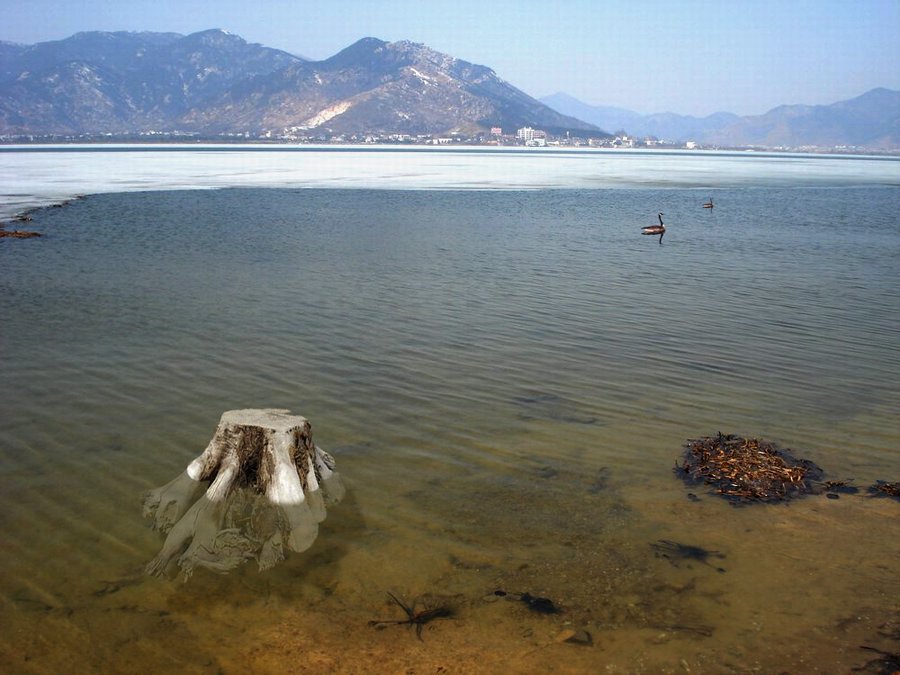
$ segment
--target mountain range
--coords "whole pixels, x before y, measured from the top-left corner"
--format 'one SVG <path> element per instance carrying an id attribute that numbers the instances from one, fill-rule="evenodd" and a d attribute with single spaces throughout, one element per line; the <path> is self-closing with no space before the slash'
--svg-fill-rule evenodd
<path id="1" fill-rule="evenodd" d="M 562 93 L 536 100 L 497 76 L 494 71 L 408 41 L 388 42 L 372 37 L 361 39 L 328 59 L 316 61 L 246 41 L 238 36 L 215 28 L 188 35 L 147 32 L 82 32 L 62 40 L 26 45 L 0 42 L 0 137 L 33 136 L 169 134 L 225 135 L 282 138 L 382 135 L 442 135 L 456 133 L 467 138 L 486 137 L 495 126 L 508 134 L 525 125 L 553 134 L 608 139 L 608 133 L 623 130 L 631 136 L 731 147 L 846 147 L 883 150 L 900 149 L 900 92 L 877 88 L 853 99 L 828 105 L 785 105 L 752 117 L 723 112 L 700 118 L 669 113 L 644 115 L 620 108 L 589 105 Z"/>
<path id="2" fill-rule="evenodd" d="M 372 133 L 423 134 L 461 133 L 471 135 L 499 127 L 511 131 L 526 125 L 554 133 L 604 137 L 599 127 L 559 113 L 499 78 L 491 69 L 445 55 L 420 44 L 364 38 L 326 60 L 312 61 L 247 41 L 217 28 L 185 36 L 175 33 L 83 32 L 62 40 L 31 45 L 0 43 L 0 134 L 129 134 L 145 132 L 191 132 L 205 134 L 283 135 L 293 133 L 363 134 Z"/>
<path id="3" fill-rule="evenodd" d="M 844 146 L 878 150 L 895 150 L 900 148 L 900 91 L 878 88 L 852 99 L 828 105 L 782 105 L 760 115 L 742 117 L 729 112 L 720 112 L 701 118 L 670 113 L 643 115 L 627 109 L 604 106 L 591 106 L 563 93 L 542 97 L 541 101 L 560 112 L 579 118 L 614 132 L 625 131 L 630 135 L 640 137 L 650 136 L 674 142 L 695 141 L 703 144 L 734 147 L 793 147 L 814 146 L 828 148 Z"/>

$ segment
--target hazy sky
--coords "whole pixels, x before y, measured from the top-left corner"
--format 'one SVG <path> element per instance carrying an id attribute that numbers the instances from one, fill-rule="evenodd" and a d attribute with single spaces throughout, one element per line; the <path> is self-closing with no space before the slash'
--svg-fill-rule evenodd
<path id="1" fill-rule="evenodd" d="M 85 30 L 144 30 L 186 33 L 220 27 L 255 42 L 314 59 L 327 58 L 362 37 L 419 42 L 456 57 L 493 68 L 500 77 L 535 97 L 563 91 L 589 104 L 621 106 L 643 113 L 669 111 L 700 116 L 723 110 L 743 114 L 760 114 L 782 103 L 820 104 L 851 98 L 879 85 L 900 90 L 900 0 L 453 0 L 146 0 L 0 0 L 0 39 L 27 44 L 64 38 Z"/>

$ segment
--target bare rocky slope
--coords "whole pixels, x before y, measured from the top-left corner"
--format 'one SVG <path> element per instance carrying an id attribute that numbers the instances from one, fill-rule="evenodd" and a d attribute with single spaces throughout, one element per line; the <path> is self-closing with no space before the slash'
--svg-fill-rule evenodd
<path id="1" fill-rule="evenodd" d="M 507 133 L 525 125 L 551 132 L 596 137 L 605 135 L 598 127 L 557 112 L 502 80 L 491 70 L 407 41 L 390 43 L 373 38 L 364 38 L 326 60 L 312 61 L 246 41 L 222 30 L 209 30 L 185 36 L 169 33 L 86 32 L 63 40 L 27 46 L 0 42 L 0 134 L 113 134 L 180 131 L 207 134 L 315 133 L 346 134 L 377 133 L 438 134 L 453 132 L 475 134 L 500 125 Z"/>

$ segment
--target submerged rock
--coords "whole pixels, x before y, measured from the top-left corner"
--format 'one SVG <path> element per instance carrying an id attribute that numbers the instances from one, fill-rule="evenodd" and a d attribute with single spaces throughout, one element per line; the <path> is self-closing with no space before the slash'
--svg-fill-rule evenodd
<path id="1" fill-rule="evenodd" d="M 564 630 L 556 636 L 555 641 L 559 643 L 566 643 L 584 646 L 592 646 L 593 642 L 592 635 L 587 630 L 581 629 L 577 630 L 573 629 Z"/>
<path id="2" fill-rule="evenodd" d="M 520 410 L 519 418 L 523 420 L 533 420 L 538 419 L 575 424 L 588 425 L 593 425 L 599 422 L 598 418 L 590 415 L 586 415 L 581 412 L 577 404 L 570 400 L 551 393 L 536 393 L 523 396 L 514 397 L 512 401 Z"/>
<path id="3" fill-rule="evenodd" d="M 657 557 L 668 559 L 673 566 L 678 567 L 681 561 L 695 561 L 711 567 L 721 573 L 725 573 L 725 569 L 712 563 L 713 558 L 724 559 L 725 555 L 719 551 L 709 550 L 698 546 L 688 545 L 670 540 L 659 540 L 651 545 Z"/>
<path id="4" fill-rule="evenodd" d="M 494 596 L 522 601 L 530 610 L 538 613 L 551 614 L 559 613 L 562 611 L 550 598 L 534 596 L 527 592 L 523 593 L 508 593 L 503 590 L 499 589 L 494 591 Z"/>

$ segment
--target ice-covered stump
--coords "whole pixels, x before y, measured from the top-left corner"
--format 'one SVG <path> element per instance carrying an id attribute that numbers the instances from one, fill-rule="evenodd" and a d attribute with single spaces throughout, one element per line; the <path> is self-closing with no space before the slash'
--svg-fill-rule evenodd
<path id="1" fill-rule="evenodd" d="M 167 534 L 162 550 L 147 567 L 148 574 L 162 575 L 175 559 L 187 578 L 197 566 L 223 573 L 250 559 L 256 559 L 261 570 L 268 569 L 284 558 L 284 548 L 299 552 L 311 547 L 317 535 L 318 525 L 326 516 L 325 506 L 339 501 L 344 496 L 344 488 L 331 456 L 313 443 L 310 424 L 305 418 L 280 409 L 245 409 L 225 412 L 207 449 L 189 464 L 185 472 L 166 485 L 147 493 L 143 507 L 144 516 L 152 519 L 154 528 Z"/>

